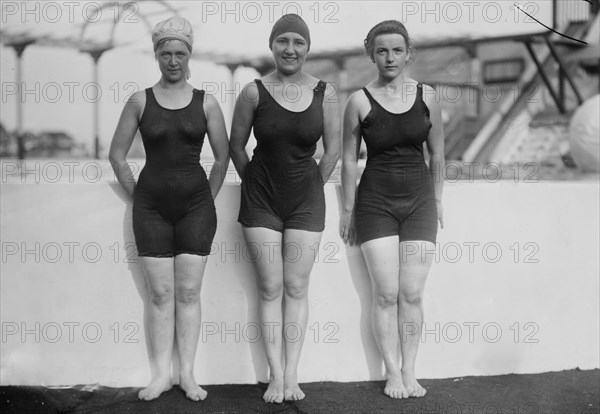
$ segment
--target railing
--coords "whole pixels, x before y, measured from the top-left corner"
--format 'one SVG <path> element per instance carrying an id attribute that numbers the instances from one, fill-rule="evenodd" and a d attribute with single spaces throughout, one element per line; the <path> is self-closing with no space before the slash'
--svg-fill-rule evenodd
<path id="1" fill-rule="evenodd" d="M 553 0 L 553 25 L 556 30 L 564 29 L 570 22 L 583 22 L 588 21 L 590 17 L 598 11 L 600 0 Z"/>

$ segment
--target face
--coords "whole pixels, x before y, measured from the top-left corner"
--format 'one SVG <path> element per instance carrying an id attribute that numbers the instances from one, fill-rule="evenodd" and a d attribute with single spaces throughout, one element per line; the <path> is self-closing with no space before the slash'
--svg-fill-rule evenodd
<path id="1" fill-rule="evenodd" d="M 274 39 L 272 46 L 272 52 L 277 69 L 287 74 L 295 73 L 301 69 L 308 52 L 308 45 L 305 39 L 299 34 L 292 32 L 288 32 L 280 35 Z"/>
<path id="2" fill-rule="evenodd" d="M 185 43 L 179 40 L 167 40 L 159 45 L 155 53 L 156 58 L 158 62 L 163 78 L 169 81 L 174 82 L 185 79 L 188 71 L 189 60 L 191 55 Z"/>
<path id="3" fill-rule="evenodd" d="M 386 78 L 392 79 L 403 73 L 404 69 L 410 58 L 410 53 L 406 44 L 405 38 L 399 34 L 394 33 L 392 34 L 386 34 L 378 35 L 374 40 L 374 44 L 372 60 L 375 63 L 380 74 Z"/>

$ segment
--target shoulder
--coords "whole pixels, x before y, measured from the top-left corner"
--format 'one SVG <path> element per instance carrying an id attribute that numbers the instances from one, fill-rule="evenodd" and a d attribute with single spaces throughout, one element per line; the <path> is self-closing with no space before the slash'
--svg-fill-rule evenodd
<path id="1" fill-rule="evenodd" d="M 328 96 L 333 96 L 337 94 L 337 91 L 334 84 L 332 83 L 327 82 L 323 81 L 318 81 L 323 83 L 325 87 L 325 95 Z"/>
<path id="2" fill-rule="evenodd" d="M 422 83 L 418 84 L 421 86 L 424 95 L 434 95 L 437 93 L 435 89 L 431 86 L 427 84 Z"/>
<path id="3" fill-rule="evenodd" d="M 220 110 L 220 106 L 218 102 L 218 101 L 214 95 L 204 92 L 206 91 L 201 90 L 200 92 L 204 94 L 203 101 L 203 106 L 205 110 L 207 112 L 215 110 Z"/>
<path id="4" fill-rule="evenodd" d="M 137 113 L 141 113 L 145 107 L 146 101 L 146 89 L 137 91 L 131 95 L 129 97 L 126 102 L 126 107 L 137 112 Z"/>
<path id="5" fill-rule="evenodd" d="M 424 102 L 428 105 L 432 105 L 437 103 L 438 102 L 436 90 L 431 86 L 426 84 L 421 83 L 422 93 L 423 98 Z"/>
<path id="6" fill-rule="evenodd" d="M 258 84 L 256 80 L 246 84 L 242 89 L 238 99 L 239 102 L 254 104 L 258 103 L 259 99 L 259 95 Z"/>
<path id="7" fill-rule="evenodd" d="M 346 106 L 349 107 L 354 107 L 358 108 L 365 105 L 369 105 L 369 101 L 367 95 L 366 95 L 364 90 L 361 88 L 350 95 L 347 101 Z"/>

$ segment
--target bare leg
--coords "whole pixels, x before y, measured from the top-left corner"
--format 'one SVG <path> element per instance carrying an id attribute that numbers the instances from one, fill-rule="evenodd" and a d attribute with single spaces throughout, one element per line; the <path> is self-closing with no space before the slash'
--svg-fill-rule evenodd
<path id="1" fill-rule="evenodd" d="M 427 392 L 418 382 L 415 375 L 415 363 L 420 340 L 423 320 L 423 310 L 422 301 L 425 284 L 431 265 L 432 254 L 420 254 L 425 250 L 430 252 L 435 250 L 433 243 L 424 241 L 409 241 L 400 243 L 400 255 L 401 259 L 398 304 L 398 317 L 400 325 L 402 364 L 402 378 L 410 397 L 423 397 Z"/>
<path id="2" fill-rule="evenodd" d="M 288 229 L 284 233 L 283 267 L 284 287 L 284 336 L 285 357 L 284 390 L 284 400 L 301 400 L 306 396 L 299 387 L 297 377 L 297 370 L 308 320 L 308 290 L 310 274 L 315 261 L 315 254 L 318 250 L 318 243 L 320 242 L 322 233 Z"/>
<path id="3" fill-rule="evenodd" d="M 374 335 L 383 359 L 387 373 L 387 381 L 384 393 L 392 398 L 408 398 L 408 391 L 404 385 L 398 359 L 398 303 L 399 281 L 399 261 L 398 247 L 399 241 L 397 236 L 369 240 L 361 245 L 371 279 L 373 291 L 373 307 L 372 312 Z"/>
<path id="4" fill-rule="evenodd" d="M 264 401 L 268 403 L 279 403 L 283 402 L 284 376 L 282 361 L 282 306 L 283 284 L 283 267 L 281 253 L 282 233 L 264 228 L 253 227 L 251 228 L 243 227 L 244 236 L 248 243 L 254 243 L 259 248 L 259 253 L 254 261 L 254 265 L 256 270 L 259 300 L 259 315 L 263 332 L 264 344 L 270 371 L 269 385 L 263 397 Z"/>
<path id="5" fill-rule="evenodd" d="M 138 392 L 138 398 L 145 400 L 151 400 L 157 398 L 161 393 L 170 389 L 172 385 L 171 376 L 171 364 L 173 351 L 174 331 L 174 262 L 173 258 L 162 258 L 140 257 L 146 278 L 150 301 L 148 314 L 149 322 L 151 356 L 154 366 L 151 380 L 147 387 Z"/>
<path id="6" fill-rule="evenodd" d="M 197 384 L 193 374 L 195 357 L 201 325 L 201 305 L 200 298 L 201 286 L 207 257 L 188 254 L 181 254 L 175 257 L 175 319 L 177 346 L 180 361 L 180 386 L 185 392 L 188 399 L 195 401 L 206 399 L 207 392 Z"/>

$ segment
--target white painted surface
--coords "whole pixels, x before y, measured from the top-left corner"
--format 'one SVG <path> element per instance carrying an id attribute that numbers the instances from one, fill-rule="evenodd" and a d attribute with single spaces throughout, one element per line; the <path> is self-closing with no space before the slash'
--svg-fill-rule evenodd
<path id="1" fill-rule="evenodd" d="M 438 233 L 440 253 L 427 282 L 425 304 L 427 333 L 420 347 L 417 365 L 418 377 L 431 378 L 553 371 L 578 367 L 585 369 L 599 368 L 599 182 L 528 183 L 521 181 L 448 183 L 444 196 L 446 228 Z M 126 254 L 134 252 L 130 218 L 132 208 L 119 197 L 119 186 L 104 179 L 89 183 L 81 179 L 51 183 L 49 169 L 36 184 L 34 172 L 26 177 L 24 184 L 3 165 L 1 193 L 1 228 L 2 242 L 1 295 L 2 349 L 0 382 L 4 385 L 61 385 L 93 383 L 115 386 L 143 386 L 150 377 L 144 325 L 146 286 L 138 262 L 126 263 Z M 300 381 L 357 381 L 383 378 L 381 364 L 369 329 L 370 286 L 360 249 L 344 247 L 337 235 L 338 185 L 326 185 L 327 216 L 326 228 L 311 279 L 309 326 L 300 365 Z M 219 225 L 215 241 L 215 252 L 209 258 L 202 292 L 204 329 L 197 352 L 196 375 L 200 384 L 251 383 L 268 379 L 261 342 L 251 342 L 256 333 L 256 287 L 238 222 L 239 185 L 227 184 L 217 199 Z M 502 253 L 495 263 L 496 250 Z"/>

